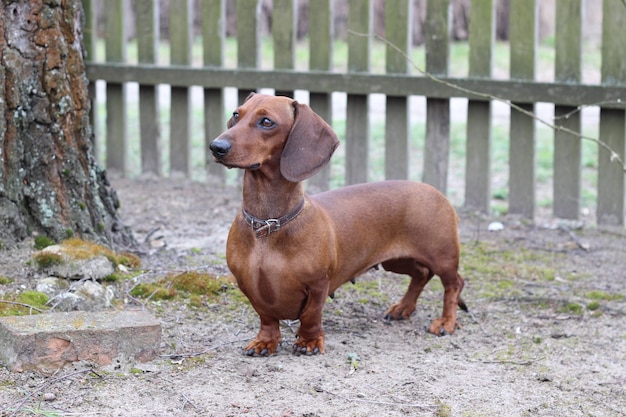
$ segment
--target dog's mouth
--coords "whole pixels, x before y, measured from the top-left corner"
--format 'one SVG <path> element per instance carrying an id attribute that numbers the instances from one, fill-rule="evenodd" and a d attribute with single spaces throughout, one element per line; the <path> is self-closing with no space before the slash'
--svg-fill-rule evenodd
<path id="1" fill-rule="evenodd" d="M 229 169 L 235 169 L 252 170 L 256 170 L 260 168 L 261 167 L 261 163 L 256 163 L 249 165 L 247 165 L 229 164 L 219 160 L 216 160 L 216 162 L 220 163 Z"/>

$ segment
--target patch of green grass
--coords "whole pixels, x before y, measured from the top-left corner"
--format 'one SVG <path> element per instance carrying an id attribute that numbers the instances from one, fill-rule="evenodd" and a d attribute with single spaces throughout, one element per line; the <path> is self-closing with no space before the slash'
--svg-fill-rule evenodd
<path id="1" fill-rule="evenodd" d="M 17 298 L 17 301 L 39 308 L 44 308 L 49 299 L 47 295 L 43 293 L 35 291 L 26 291 L 19 294 Z"/>
<path id="2" fill-rule="evenodd" d="M 488 276 L 490 280 L 500 281 L 504 280 L 514 282 L 514 278 L 522 278 L 526 280 L 545 281 L 554 280 L 555 272 L 553 266 L 556 257 L 562 255 L 531 251 L 532 250 L 521 247 L 506 249 L 501 249 L 490 243 L 484 241 L 462 245 L 461 258 L 461 275 L 468 277 L 479 278 Z M 502 288 L 507 289 L 514 285 L 505 283 Z"/>
<path id="3" fill-rule="evenodd" d="M 35 249 L 40 250 L 41 250 L 49 246 L 56 244 L 56 242 L 48 237 L 43 235 L 39 235 L 41 236 L 36 236 L 34 240 L 34 245 Z"/>
<path id="4" fill-rule="evenodd" d="M 564 305 L 558 309 L 559 312 L 564 313 L 569 313 L 575 315 L 582 315 L 584 311 L 583 305 L 580 304 L 575 302 L 571 302 Z"/>
<path id="5" fill-rule="evenodd" d="M 2 276 L 0 276 L 0 285 L 7 285 L 13 282 L 14 280 L 10 278 Z"/>
<path id="6" fill-rule="evenodd" d="M 173 288 L 164 286 L 164 285 L 152 283 L 142 283 L 137 285 L 130 291 L 130 295 L 134 297 L 143 298 L 148 298 L 155 301 L 162 300 L 167 300 L 172 299 L 176 296 L 177 292 Z"/>
<path id="7" fill-rule="evenodd" d="M 63 262 L 63 258 L 60 254 L 48 252 L 38 252 L 33 256 L 33 260 L 34 260 L 36 264 L 40 269 L 44 269 L 52 267 L 52 266 L 61 264 Z"/>
<path id="8" fill-rule="evenodd" d="M 438 417 L 450 417 L 453 415 L 452 412 L 452 408 L 449 404 L 445 403 L 440 403 L 438 408 L 434 414 Z"/>
<path id="9" fill-rule="evenodd" d="M 462 248 L 460 270 L 461 275 L 478 284 L 473 287 L 478 291 L 477 297 L 497 299 L 502 297 L 523 296 L 525 282 L 547 283 L 554 281 L 557 273 L 554 266 L 561 254 L 534 251 L 523 247 L 509 247 L 503 248 L 489 242 L 482 241 L 480 242 L 464 244 Z"/>
<path id="10" fill-rule="evenodd" d="M 48 295 L 35 291 L 25 291 L 21 293 L 6 294 L 2 296 L 3 301 L 0 301 L 0 316 L 15 316 L 35 314 L 39 313 L 39 310 L 45 310 L 49 309 L 46 305 L 49 299 Z"/>
<path id="11" fill-rule="evenodd" d="M 620 294 L 616 294 L 608 293 L 604 291 L 594 290 L 587 293 L 586 297 L 592 300 L 605 301 L 619 301 L 624 299 L 624 295 Z"/>
<path id="12" fill-rule="evenodd" d="M 599 301 L 595 300 L 587 304 L 587 309 L 591 311 L 595 311 L 599 309 L 600 307 L 601 306 Z"/>

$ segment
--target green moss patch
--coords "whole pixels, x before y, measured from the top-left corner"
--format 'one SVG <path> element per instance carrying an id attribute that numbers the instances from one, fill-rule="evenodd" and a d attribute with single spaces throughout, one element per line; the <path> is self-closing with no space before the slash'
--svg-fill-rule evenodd
<path id="1" fill-rule="evenodd" d="M 130 294 L 135 297 L 149 299 L 155 301 L 161 300 L 182 299 L 188 300 L 190 305 L 194 307 L 200 307 L 207 304 L 217 302 L 225 297 L 233 301 L 240 302 L 245 300 L 245 296 L 240 292 L 235 284 L 225 277 L 220 277 L 212 274 L 201 272 L 192 271 L 175 274 L 171 274 L 162 279 L 152 283 L 142 283 L 137 285 L 131 290 Z"/>
<path id="2" fill-rule="evenodd" d="M 46 304 L 49 300 L 49 297 L 43 293 L 35 291 L 25 291 L 18 294 L 5 294 L 0 302 L 0 316 L 15 316 L 37 314 L 44 310 L 48 309 Z"/>

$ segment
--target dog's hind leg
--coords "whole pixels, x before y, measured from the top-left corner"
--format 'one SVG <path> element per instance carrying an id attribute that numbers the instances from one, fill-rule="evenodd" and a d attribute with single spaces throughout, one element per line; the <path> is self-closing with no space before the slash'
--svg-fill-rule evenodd
<path id="1" fill-rule="evenodd" d="M 385 315 L 385 319 L 396 320 L 408 319 L 415 310 L 417 300 L 422 291 L 433 275 L 427 268 L 418 264 L 412 259 L 406 258 L 386 261 L 381 264 L 385 270 L 397 273 L 411 276 L 411 280 L 407 292 L 400 301 L 390 306 Z"/>
<path id="2" fill-rule="evenodd" d="M 456 319 L 457 305 L 467 312 L 467 308 L 460 295 L 464 285 L 464 281 L 460 274 L 456 271 L 451 271 L 440 276 L 444 288 L 443 311 L 442 316 L 434 320 L 430 326 L 429 331 L 434 334 L 441 335 L 452 334 L 458 326 Z"/>

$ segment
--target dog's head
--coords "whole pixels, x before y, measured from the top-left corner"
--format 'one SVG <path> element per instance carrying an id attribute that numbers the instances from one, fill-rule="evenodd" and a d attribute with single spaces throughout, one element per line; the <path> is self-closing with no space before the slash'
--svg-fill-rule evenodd
<path id="1" fill-rule="evenodd" d="M 337 136 L 330 126 L 308 106 L 287 97 L 272 96 L 252 93 L 233 114 L 227 124 L 228 129 L 210 144 L 210 148 L 216 161 L 228 167 L 251 170 L 264 169 L 279 171 L 284 178 L 292 182 L 299 182 L 314 175 L 326 165 L 339 143 Z"/>

